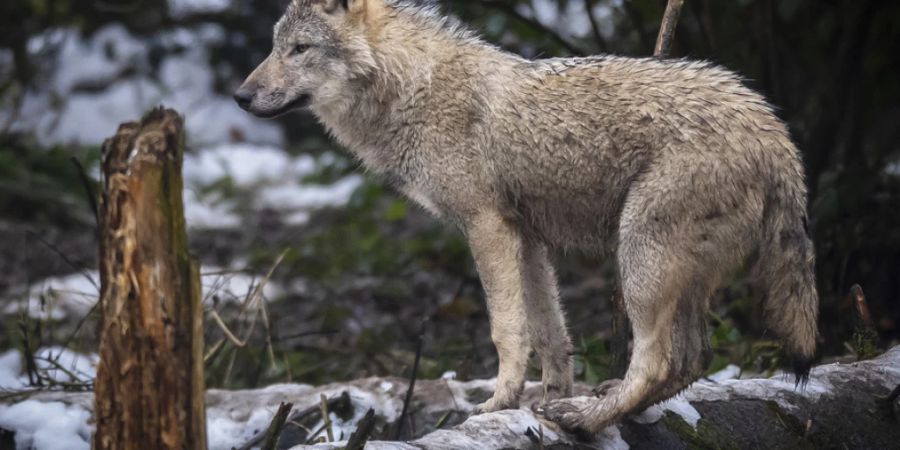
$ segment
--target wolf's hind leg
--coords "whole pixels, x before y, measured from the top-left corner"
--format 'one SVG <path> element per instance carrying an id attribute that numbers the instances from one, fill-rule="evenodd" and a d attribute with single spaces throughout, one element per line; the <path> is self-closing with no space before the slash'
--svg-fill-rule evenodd
<path id="1" fill-rule="evenodd" d="M 535 242 L 525 242 L 522 253 L 526 313 L 531 345 L 541 359 L 543 394 L 541 403 L 572 396 L 573 378 L 573 369 L 571 351 L 571 342 L 566 328 L 564 315 L 560 303 L 555 273 L 545 246 Z"/>
<path id="2" fill-rule="evenodd" d="M 669 378 L 673 345 L 673 327 L 679 298 L 685 284 L 681 258 L 673 257 L 670 250 L 656 240 L 638 236 L 623 235 L 620 242 L 619 255 L 619 265 L 626 308 L 634 332 L 634 346 L 630 363 L 624 378 L 619 385 L 612 384 L 602 398 L 594 399 L 588 405 L 561 400 L 552 402 L 542 408 L 543 415 L 568 429 L 595 433 L 639 407 L 647 398 L 663 389 Z"/>
<path id="3" fill-rule="evenodd" d="M 711 284 L 706 273 L 692 280 L 678 299 L 678 307 L 675 313 L 672 329 L 672 347 L 669 376 L 663 385 L 645 399 L 636 410 L 641 410 L 677 394 L 703 375 L 712 359 L 712 351 L 710 347 L 707 327 L 708 319 L 708 301 L 712 291 Z"/>
<path id="4" fill-rule="evenodd" d="M 476 407 L 475 414 L 519 407 L 519 396 L 523 390 L 528 360 L 529 344 L 522 274 L 522 240 L 518 232 L 497 214 L 488 212 L 480 215 L 465 227 L 467 236 L 485 292 L 490 320 L 491 336 L 499 356 L 499 367 L 495 391 L 492 398 Z"/>

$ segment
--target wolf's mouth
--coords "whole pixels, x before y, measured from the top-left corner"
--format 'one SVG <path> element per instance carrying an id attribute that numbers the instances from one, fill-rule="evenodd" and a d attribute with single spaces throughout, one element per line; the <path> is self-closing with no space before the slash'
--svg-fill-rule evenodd
<path id="1" fill-rule="evenodd" d="M 275 118 L 291 111 L 309 106 L 312 97 L 308 94 L 303 94 L 295 99 L 287 103 L 278 109 L 269 111 L 255 111 L 254 114 L 262 118 Z"/>

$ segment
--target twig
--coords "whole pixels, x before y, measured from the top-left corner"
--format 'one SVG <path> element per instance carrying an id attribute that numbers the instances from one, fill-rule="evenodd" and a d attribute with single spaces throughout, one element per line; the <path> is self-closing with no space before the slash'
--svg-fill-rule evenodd
<path id="1" fill-rule="evenodd" d="M 293 403 L 281 403 L 270 424 L 266 432 L 266 435 L 264 443 L 261 448 L 261 450 L 274 450 L 276 446 L 286 420 L 288 415 L 293 407 Z"/>
<path id="2" fill-rule="evenodd" d="M 342 411 L 346 411 L 350 409 L 352 405 L 350 400 L 349 393 L 345 391 L 340 396 L 332 398 L 327 401 L 328 406 L 331 410 L 341 414 Z M 293 410 L 287 417 L 286 422 L 299 422 L 321 411 L 321 405 L 317 404 L 302 410 Z M 249 450 L 259 445 L 266 437 L 266 430 L 255 435 L 242 446 L 236 450 Z"/>
<path id="3" fill-rule="evenodd" d="M 849 295 L 851 296 L 862 324 L 867 329 L 874 330 L 876 329 L 869 310 L 864 292 L 859 284 L 854 284 L 850 289 Z"/>
<path id="4" fill-rule="evenodd" d="M 237 350 L 245 347 L 256 328 L 257 321 L 260 316 L 260 311 L 265 309 L 262 299 L 262 292 L 274 273 L 287 254 L 288 249 L 285 249 L 279 256 L 259 283 L 251 286 L 241 306 L 240 317 L 252 307 L 252 314 L 249 319 L 250 325 L 244 334 L 244 338 L 240 339 L 229 328 L 224 322 L 215 309 L 211 309 L 209 313 L 215 323 L 221 328 L 227 339 L 233 343 L 237 348 L 232 354 L 224 378 L 227 381 L 230 377 L 232 368 L 237 354 Z M 274 354 L 271 348 L 271 337 L 267 329 L 267 347 L 274 366 Z M 204 362 L 216 353 L 210 350 L 205 357 Z M 263 311 L 264 321 L 268 322 L 267 312 Z"/>
<path id="5" fill-rule="evenodd" d="M 77 265 L 60 250 L 44 239 L 38 234 L 31 230 L 27 230 L 26 233 L 36 239 L 50 250 L 56 254 L 68 265 L 73 269 L 84 276 L 97 290 L 99 293 L 100 287 L 97 282 L 89 273 L 86 269 Z"/>
<path id="6" fill-rule="evenodd" d="M 62 345 L 63 348 L 68 348 L 70 344 L 77 336 L 89 318 L 95 313 L 99 306 L 101 302 L 96 301 L 85 315 L 79 319 L 79 321 L 74 329 L 70 335 L 65 340 Z"/>
<path id="7" fill-rule="evenodd" d="M 452 410 L 448 410 L 441 416 L 435 424 L 434 427 L 437 431 L 437 429 L 441 429 L 442 427 L 450 417 L 452 415 L 457 411 Z"/>
<path id="8" fill-rule="evenodd" d="M 337 330 L 323 330 L 319 331 L 302 332 L 285 336 L 280 336 L 273 339 L 273 342 L 281 342 L 293 339 L 303 338 L 308 337 L 330 335 L 338 334 L 340 332 Z"/>
<path id="9" fill-rule="evenodd" d="M 899 385 L 893 389 L 891 393 L 886 396 L 876 396 L 876 405 L 883 415 L 887 417 L 896 417 L 896 414 L 894 405 L 900 395 L 900 385 Z"/>
<path id="10" fill-rule="evenodd" d="M 403 428 L 404 420 L 408 413 L 409 407 L 414 391 L 422 351 L 427 318 L 422 321 L 420 331 L 417 338 L 417 345 L 413 368 L 410 378 L 410 383 L 405 398 L 401 414 L 397 423 L 397 426 L 394 439 L 400 441 Z"/>
<path id="11" fill-rule="evenodd" d="M 210 312 L 210 316 L 216 324 L 217 324 L 228 339 L 230 341 L 238 348 L 244 348 L 247 344 L 247 340 L 241 340 L 236 336 L 231 331 L 220 316 L 214 308 Z"/>
<path id="12" fill-rule="evenodd" d="M 37 365 L 35 361 L 34 351 L 31 344 L 30 334 L 28 329 L 27 320 L 28 322 L 27 316 L 23 315 L 18 324 L 22 335 L 23 356 L 25 360 L 27 373 L 29 381 L 29 386 L 43 387 L 41 378 L 38 373 Z"/>
<path id="13" fill-rule="evenodd" d="M 672 42 L 680 15 L 684 0 L 668 0 L 667 6 L 663 17 L 659 33 L 654 50 L 654 56 L 661 58 L 667 58 L 671 51 Z"/>
<path id="14" fill-rule="evenodd" d="M 309 444 L 315 444 L 315 442 L 318 438 L 318 436 L 325 430 L 326 426 L 324 423 L 320 427 L 316 429 L 313 433 L 308 436 L 306 443 Z"/>
<path id="15" fill-rule="evenodd" d="M 224 345 L 227 339 L 222 338 L 215 344 L 209 349 L 204 357 L 204 362 L 207 362 L 211 358 L 216 355 L 219 351 Z"/>
<path id="16" fill-rule="evenodd" d="M 366 443 L 374 430 L 375 422 L 374 408 L 370 408 L 364 417 L 358 422 L 356 430 L 352 433 L 344 450 L 363 450 Z"/>
<path id="17" fill-rule="evenodd" d="M 90 182 L 90 180 L 84 167 L 80 161 L 72 155 L 71 160 L 75 166 L 79 174 L 80 179 L 82 183 L 90 206 L 95 219 L 95 223 L 99 230 L 100 219 L 97 200 L 97 196 Z"/>
<path id="18" fill-rule="evenodd" d="M 853 333 L 850 348 L 856 355 L 859 361 L 875 357 L 879 352 L 877 344 L 879 338 L 877 329 L 872 319 L 863 290 L 858 284 L 854 284 L 847 295 L 845 302 L 853 302 L 857 314 L 858 320 Z"/>
<path id="19" fill-rule="evenodd" d="M 265 301 L 261 303 L 263 325 L 265 333 L 267 354 L 269 357 L 272 372 L 277 371 L 277 364 L 275 358 L 274 350 L 272 342 L 271 329 L 268 311 Z"/>
<path id="20" fill-rule="evenodd" d="M 61 364 L 56 359 L 48 357 L 39 357 L 38 360 L 44 361 L 48 363 L 56 369 L 62 372 L 71 379 L 71 382 L 69 383 L 78 385 L 89 386 L 90 382 L 83 380 L 76 374 L 72 371 L 68 369 Z M 49 370 L 53 369 L 47 369 L 48 374 L 46 377 L 47 380 L 51 382 L 56 382 L 49 374 Z"/>
<path id="21" fill-rule="evenodd" d="M 329 416 L 328 409 L 328 402 L 326 397 L 324 394 L 320 394 L 320 402 L 319 406 L 321 411 L 322 418 L 328 439 L 328 442 L 334 442 L 334 437 L 332 429 L 332 424 Z"/>

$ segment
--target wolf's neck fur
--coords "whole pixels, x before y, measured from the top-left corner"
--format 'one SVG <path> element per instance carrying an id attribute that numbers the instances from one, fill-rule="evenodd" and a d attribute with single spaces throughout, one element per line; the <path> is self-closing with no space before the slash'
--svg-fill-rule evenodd
<path id="1" fill-rule="evenodd" d="M 433 78 L 436 68 L 444 64 L 464 64 L 488 52 L 501 53 L 452 20 L 442 16 L 432 7 L 414 6 L 404 2 L 391 2 L 384 8 L 386 16 L 377 35 L 377 42 L 371 43 L 375 65 L 369 77 L 353 81 L 339 102 L 314 106 L 313 111 L 326 128 L 345 146 L 360 159 L 369 170 L 392 177 L 410 163 L 410 159 L 417 150 L 415 139 L 417 126 L 409 120 L 400 121 L 404 129 L 398 129 L 397 122 L 391 117 L 401 114 L 407 119 L 422 116 L 416 113 L 436 92 L 446 88 Z"/>

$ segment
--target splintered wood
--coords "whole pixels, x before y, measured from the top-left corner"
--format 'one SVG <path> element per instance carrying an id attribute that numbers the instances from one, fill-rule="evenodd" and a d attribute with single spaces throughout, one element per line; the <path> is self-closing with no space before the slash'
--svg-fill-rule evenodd
<path id="1" fill-rule="evenodd" d="M 100 212 L 100 255 L 101 291 L 100 360 L 95 383 L 95 433 L 92 447 L 96 450 L 129 449 L 206 449 L 203 364 L 202 311 L 198 264 L 188 253 L 182 195 L 183 122 L 177 112 L 160 108 L 149 112 L 140 123 L 125 123 L 103 146 L 103 189 Z"/>

